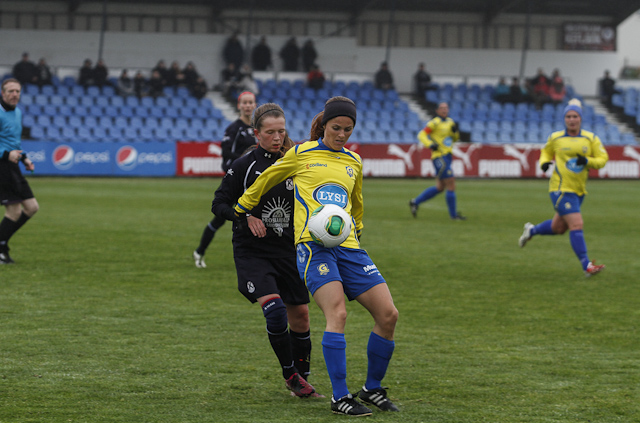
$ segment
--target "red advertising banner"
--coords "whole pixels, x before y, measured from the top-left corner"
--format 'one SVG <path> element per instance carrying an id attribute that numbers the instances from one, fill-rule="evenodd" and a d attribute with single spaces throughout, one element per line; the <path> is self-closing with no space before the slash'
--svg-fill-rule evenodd
<path id="1" fill-rule="evenodd" d="M 176 176 L 223 176 L 222 165 L 222 154 L 220 142 L 178 142 L 176 146 Z"/>
<path id="2" fill-rule="evenodd" d="M 515 144 L 493 145 L 466 143 L 454 144 L 452 168 L 457 178 L 471 177 L 488 178 L 549 178 L 552 168 L 545 173 L 540 170 L 538 163 L 541 145 Z M 364 177 L 435 177 L 435 171 L 431 158 L 431 150 L 423 148 L 421 144 L 360 144 L 350 143 L 347 148 L 358 153 L 363 159 Z M 221 150 L 218 142 L 179 142 L 177 146 L 177 176 L 223 176 Z M 640 179 L 640 146 L 606 146 L 610 159 L 603 169 L 591 170 L 590 178 Z"/>

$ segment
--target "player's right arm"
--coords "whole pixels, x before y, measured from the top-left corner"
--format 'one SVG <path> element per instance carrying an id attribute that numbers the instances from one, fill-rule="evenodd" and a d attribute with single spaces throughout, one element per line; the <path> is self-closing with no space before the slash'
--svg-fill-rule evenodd
<path id="1" fill-rule="evenodd" d="M 276 185 L 294 174 L 297 167 L 297 146 L 288 151 L 285 156 L 266 169 L 244 193 L 238 200 L 234 210 L 238 213 L 248 213 L 259 204 L 261 196 Z"/>
<path id="2" fill-rule="evenodd" d="M 542 170 L 546 171 L 549 165 L 553 161 L 555 154 L 552 139 L 553 135 L 550 135 L 547 140 L 546 144 L 541 150 L 540 155 L 539 164 Z"/>

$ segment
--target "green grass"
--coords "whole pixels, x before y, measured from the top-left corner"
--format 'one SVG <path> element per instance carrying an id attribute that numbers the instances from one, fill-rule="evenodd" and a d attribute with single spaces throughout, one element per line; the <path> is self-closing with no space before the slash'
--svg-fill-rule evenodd
<path id="1" fill-rule="evenodd" d="M 229 224 L 222 228 L 206 254 L 208 269 L 196 269 L 190 256 L 210 215 L 210 203 L 219 179 L 157 179 L 31 178 L 31 183 L 42 209 L 10 242 L 16 265 L 0 267 L 0 423 L 29 422 L 334 422 L 345 418 L 330 414 L 328 399 L 302 400 L 288 396 L 265 334 L 263 313 L 237 293 Z M 525 221 L 540 222 L 552 216 L 546 181 L 458 180 L 458 207 L 469 219 L 465 222 L 449 221 L 443 196 L 422 205 L 417 219 L 411 218 L 407 202 L 433 181 L 366 179 L 365 184 L 365 228 L 362 242 L 387 280 L 400 313 L 394 357 L 384 382 L 402 414 L 373 413 L 376 421 L 429 422 L 640 422 L 640 301 L 638 246 L 639 183 L 635 181 L 589 181 L 590 194 L 584 202 L 585 234 L 591 258 L 608 265 L 597 277 L 584 278 L 566 236 L 534 238 L 523 250 L 516 245 Z M 358 304 L 350 304 L 347 327 L 349 386 L 354 392 L 362 385 L 366 371 L 366 342 L 373 322 Z M 330 395 L 330 385 L 323 361 L 321 343 L 324 321 L 316 305 L 311 303 L 313 384 L 320 392 Z"/>

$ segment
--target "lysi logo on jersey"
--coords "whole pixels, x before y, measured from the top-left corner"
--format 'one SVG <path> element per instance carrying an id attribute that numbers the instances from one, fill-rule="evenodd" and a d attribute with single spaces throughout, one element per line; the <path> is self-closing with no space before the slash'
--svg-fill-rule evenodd
<path id="1" fill-rule="evenodd" d="M 323 205 L 331 204 L 335 204 L 341 207 L 341 208 L 345 208 L 348 202 L 348 195 L 346 190 L 341 186 L 334 184 L 325 184 L 320 186 L 314 190 L 313 195 L 314 200 Z"/>

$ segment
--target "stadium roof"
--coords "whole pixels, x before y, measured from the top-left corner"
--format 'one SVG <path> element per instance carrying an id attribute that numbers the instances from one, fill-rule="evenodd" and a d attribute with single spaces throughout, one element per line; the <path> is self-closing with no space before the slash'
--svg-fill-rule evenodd
<path id="1" fill-rule="evenodd" d="M 529 11 L 534 14 L 549 15 L 572 15 L 605 17 L 611 23 L 617 25 L 640 8 L 640 0 L 473 0 L 178 0 L 128 0 L 127 3 L 140 3 L 194 5 L 209 5 L 219 13 L 227 9 L 282 10 L 290 10 L 314 12 L 319 11 L 346 11 L 356 17 L 366 10 L 384 10 L 437 12 L 468 13 L 482 14 L 485 22 L 490 23 L 501 14 L 523 14 Z M 70 11 L 76 10 L 82 3 L 102 3 L 102 0 L 68 0 Z M 106 0 L 115 3 L 124 0 Z"/>

